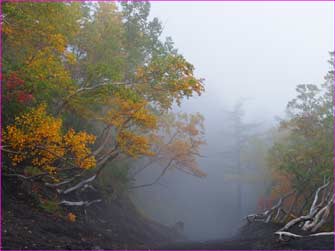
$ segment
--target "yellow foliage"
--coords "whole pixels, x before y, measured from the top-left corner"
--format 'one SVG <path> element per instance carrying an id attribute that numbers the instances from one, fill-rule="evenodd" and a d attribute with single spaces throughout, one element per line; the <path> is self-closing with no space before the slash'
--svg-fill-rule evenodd
<path id="1" fill-rule="evenodd" d="M 48 37 L 49 43 L 50 41 L 50 46 L 56 50 L 61 53 L 64 52 L 64 51 L 66 47 L 66 42 L 67 42 L 65 37 L 61 34 L 50 34 Z"/>
<path id="2" fill-rule="evenodd" d="M 72 65 L 77 63 L 76 58 L 74 54 L 69 52 L 66 52 L 65 54 L 66 60 L 67 58 L 68 63 Z"/>
<path id="3" fill-rule="evenodd" d="M 149 136 L 145 134 L 157 128 L 157 117 L 151 112 L 147 106 L 147 101 L 143 100 L 135 101 L 131 99 L 123 98 L 117 95 L 109 100 L 110 109 L 104 117 L 104 122 L 115 127 L 116 131 L 116 140 L 121 152 L 136 158 L 140 155 L 145 155 L 149 156 L 153 155 L 150 149 L 151 148 Z M 132 127 L 132 130 L 128 129 Z"/>
<path id="4" fill-rule="evenodd" d="M 150 149 L 150 143 L 148 137 L 142 136 L 143 135 L 138 135 L 132 132 L 126 130 L 122 130 L 118 135 L 117 138 L 117 142 L 121 150 L 125 153 L 133 157 L 137 157 L 138 155 L 142 155 L 153 156 L 154 154 Z"/>
<path id="5" fill-rule="evenodd" d="M 85 145 L 88 144 L 93 144 L 95 140 L 95 136 L 93 135 L 88 134 L 85 132 L 81 132 L 77 133 L 72 129 L 70 129 L 66 134 L 64 137 L 64 143 L 67 148 L 72 154 L 75 158 L 75 164 L 81 168 L 88 169 L 92 168 L 96 165 L 96 161 L 94 157 L 95 156 L 90 156 L 91 152 L 91 150 Z"/>
<path id="6" fill-rule="evenodd" d="M 13 32 L 12 28 L 9 26 L 5 24 L 7 23 L 4 23 L 2 27 L 2 32 L 7 35 L 11 35 Z"/>
<path id="7" fill-rule="evenodd" d="M 135 88 L 141 93 L 145 93 L 146 97 L 157 105 L 162 108 L 171 108 L 174 101 L 179 105 L 185 97 L 192 97 L 195 93 L 199 95 L 204 92 L 204 87 L 201 79 L 196 78 L 193 73 L 194 67 L 190 64 L 180 55 L 170 55 L 156 60 L 147 65 L 136 68 L 136 83 Z"/>
<path id="8" fill-rule="evenodd" d="M 14 166 L 24 161 L 28 161 L 33 165 L 52 174 L 57 170 L 53 163 L 57 160 L 73 159 L 75 165 L 81 168 L 88 169 L 95 166 L 95 159 L 87 145 L 95 142 L 95 136 L 82 132 L 77 133 L 71 129 L 63 136 L 61 131 L 62 127 L 62 120 L 53 117 L 47 114 L 45 105 L 42 105 L 22 115 L 15 118 L 15 123 L 6 127 L 3 131 L 3 144 L 7 146 L 14 153 L 10 153 L 9 156 Z"/>
<path id="9" fill-rule="evenodd" d="M 29 74 L 32 81 L 47 81 L 48 83 L 53 85 L 52 88 L 68 87 L 71 82 L 71 77 L 69 72 L 64 66 L 62 62 L 62 57 L 54 55 L 54 50 L 60 50 L 64 51 L 63 44 L 58 45 L 54 45 L 53 47 L 46 47 L 39 51 L 33 56 L 25 62 L 25 66 L 29 70 Z M 67 52 L 64 52 L 66 58 L 70 64 L 75 62 L 73 55 Z M 25 70 L 24 66 L 22 70 Z"/>
<path id="10" fill-rule="evenodd" d="M 131 123 L 141 127 L 145 129 L 155 129 L 157 125 L 157 119 L 155 115 L 150 112 L 147 108 L 147 101 L 141 100 L 136 102 L 130 99 L 127 99 L 116 96 L 110 100 L 109 104 L 112 108 L 108 112 L 106 116 L 105 122 L 114 126 L 118 128 L 125 126 L 125 123 Z"/>

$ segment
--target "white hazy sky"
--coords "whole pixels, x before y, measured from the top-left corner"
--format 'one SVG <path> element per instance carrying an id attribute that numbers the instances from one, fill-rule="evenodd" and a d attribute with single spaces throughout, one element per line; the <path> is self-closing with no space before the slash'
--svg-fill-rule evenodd
<path id="1" fill-rule="evenodd" d="M 171 36 L 180 52 L 195 66 L 197 76 L 205 79 L 206 92 L 202 97 L 190 100 L 183 105 L 183 109 L 190 112 L 200 111 L 208 118 L 214 118 L 219 115 L 220 109 L 228 108 L 241 97 L 250 98 L 246 105 L 246 110 L 249 118 L 270 121 L 277 115 L 282 115 L 287 102 L 295 96 L 295 86 L 304 83 L 322 83 L 323 77 L 329 69 L 328 62 L 328 52 L 333 50 L 334 44 L 334 2 L 152 2 L 151 15 L 159 18 L 164 26 L 163 36 Z"/>

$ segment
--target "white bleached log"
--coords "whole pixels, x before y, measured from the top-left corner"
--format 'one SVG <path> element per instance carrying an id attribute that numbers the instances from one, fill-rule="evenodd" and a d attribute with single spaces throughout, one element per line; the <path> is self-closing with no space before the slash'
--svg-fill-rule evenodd
<path id="1" fill-rule="evenodd" d="M 76 190 L 82 187 L 86 184 L 91 182 L 94 181 L 97 176 L 96 174 L 92 176 L 87 179 L 84 180 L 80 182 L 74 186 L 71 187 L 65 190 L 60 190 L 60 193 L 65 194 L 67 194 Z"/>
<path id="2" fill-rule="evenodd" d="M 278 235 L 279 236 L 279 240 L 284 241 L 285 241 L 283 237 L 294 238 L 300 238 L 304 236 L 299 235 L 284 231 L 278 231 L 274 233 L 276 234 L 274 235 Z"/>
<path id="3" fill-rule="evenodd" d="M 321 233 L 312 234 L 308 236 L 314 236 L 312 237 L 317 236 L 327 236 L 331 235 L 334 236 L 335 234 L 334 232 L 319 232 Z"/>
<path id="4" fill-rule="evenodd" d="M 311 237 L 328 236 L 334 236 L 334 232 L 322 232 L 315 234 L 305 235 L 307 236 L 299 235 L 289 232 L 285 231 L 278 231 L 274 234 L 279 236 L 279 240 L 284 241 L 286 240 L 282 237 L 288 237 L 288 239 L 294 239 L 307 237 Z"/>
<path id="5" fill-rule="evenodd" d="M 285 231 L 289 229 L 295 225 L 300 223 L 303 222 L 311 220 L 314 217 L 312 217 L 308 215 L 306 216 L 301 216 L 288 222 L 284 227 L 279 230 L 280 231 Z"/>
<path id="6" fill-rule="evenodd" d="M 286 199 L 292 195 L 295 194 L 295 191 L 291 191 L 279 199 L 277 203 L 270 209 L 265 211 L 265 212 L 258 214 L 251 214 L 246 217 L 245 218 L 250 222 L 258 220 L 262 220 L 266 223 L 268 223 L 270 222 L 274 212 L 277 210 L 279 210 L 278 211 L 275 218 L 277 218 L 279 215 L 279 211 L 285 199 Z"/>
<path id="7" fill-rule="evenodd" d="M 88 201 L 70 201 L 64 200 L 59 203 L 60 205 L 71 206 L 83 206 L 87 207 L 95 203 L 98 203 L 103 201 L 100 199 L 96 199 L 98 200 Z"/>

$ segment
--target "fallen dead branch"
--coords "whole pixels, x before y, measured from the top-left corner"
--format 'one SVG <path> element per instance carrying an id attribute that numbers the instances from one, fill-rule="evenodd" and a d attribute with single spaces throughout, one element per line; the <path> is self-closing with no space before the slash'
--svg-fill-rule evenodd
<path id="1" fill-rule="evenodd" d="M 102 201 L 102 199 L 96 199 L 98 200 L 88 201 L 70 201 L 64 200 L 59 203 L 60 205 L 71 206 L 82 206 L 87 207 L 95 203 L 103 202 Z"/>
<path id="2" fill-rule="evenodd" d="M 326 224 L 332 208 L 334 204 L 334 194 L 330 185 L 330 181 L 328 179 L 324 179 L 324 184 L 317 188 L 315 192 L 314 198 L 309 211 L 307 215 L 303 215 L 299 216 L 292 214 L 292 209 L 297 200 L 295 199 L 291 205 L 289 210 L 287 212 L 283 207 L 283 201 L 292 195 L 297 193 L 293 191 L 280 198 L 276 204 L 270 209 L 258 214 L 251 214 L 246 217 L 247 221 L 250 223 L 254 221 L 262 221 L 268 224 L 272 219 L 272 221 L 278 221 L 280 213 L 287 215 L 283 218 L 290 216 L 294 218 L 286 223 L 285 226 L 280 229 L 274 233 L 280 241 L 287 241 L 293 239 L 307 237 L 323 236 L 334 235 L 334 232 L 326 232 L 314 233 Z M 295 226 L 306 232 L 306 235 L 298 235 L 289 231 Z M 276 212 L 275 217 L 274 214 L 275 210 Z"/>
<path id="3" fill-rule="evenodd" d="M 282 208 L 283 202 L 288 198 L 294 194 L 295 194 L 295 191 L 291 191 L 279 199 L 277 203 L 270 209 L 265 211 L 265 212 L 257 214 L 252 214 L 247 216 L 246 218 L 248 222 L 259 221 L 264 221 L 265 223 L 269 223 L 271 220 L 273 216 L 275 211 L 277 210 L 277 212 L 275 218 L 276 219 L 278 218 L 281 211 L 283 211 Z"/>

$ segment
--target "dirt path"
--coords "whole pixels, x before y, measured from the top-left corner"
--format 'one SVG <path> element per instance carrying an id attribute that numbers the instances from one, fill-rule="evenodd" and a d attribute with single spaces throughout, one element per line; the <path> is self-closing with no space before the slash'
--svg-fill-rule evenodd
<path id="1" fill-rule="evenodd" d="M 256 249 L 261 250 L 278 250 L 276 249 L 287 250 L 334 250 L 334 237 L 325 236 L 317 237 L 306 237 L 302 239 L 294 240 L 287 242 L 279 242 L 273 233 L 281 227 L 281 225 L 260 223 L 252 223 L 241 228 L 240 233 L 235 238 L 227 240 L 217 240 L 202 242 L 179 242 L 167 245 L 158 246 L 156 249 L 174 250 L 190 250 L 194 249 L 201 250 L 252 250 Z"/>

